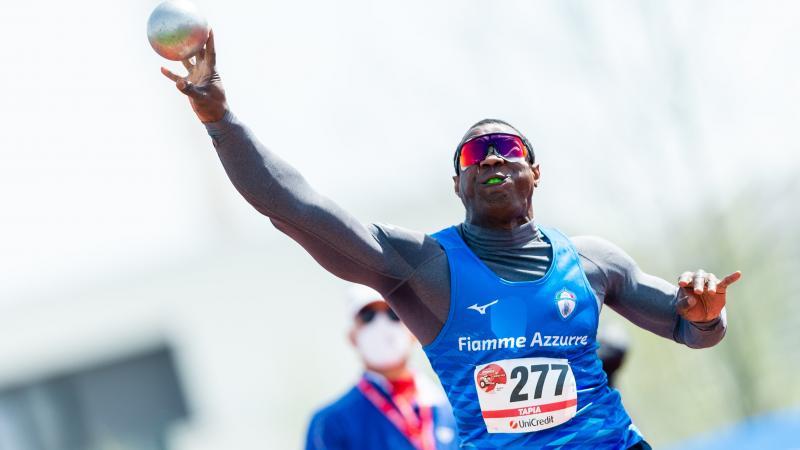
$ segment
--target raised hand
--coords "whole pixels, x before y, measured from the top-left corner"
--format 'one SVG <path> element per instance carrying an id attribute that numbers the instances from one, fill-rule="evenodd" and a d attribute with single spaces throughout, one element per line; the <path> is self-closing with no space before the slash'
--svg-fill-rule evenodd
<path id="1" fill-rule="evenodd" d="M 194 111 L 202 123 L 214 122 L 222 119 L 228 109 L 224 89 L 219 75 L 216 69 L 216 57 L 213 30 L 211 30 L 204 48 L 193 58 L 181 61 L 188 71 L 188 75 L 184 77 L 179 76 L 162 66 L 161 73 L 174 82 L 178 90 L 187 96 Z"/>
<path id="2" fill-rule="evenodd" d="M 677 305 L 677 310 L 680 315 L 687 320 L 695 322 L 703 322 L 713 320 L 720 316 L 721 311 L 726 303 L 726 292 L 728 287 L 741 278 L 741 272 L 737 271 L 720 280 L 712 273 L 708 273 L 701 269 L 695 272 L 687 271 L 680 276 L 678 284 L 683 293 Z"/>

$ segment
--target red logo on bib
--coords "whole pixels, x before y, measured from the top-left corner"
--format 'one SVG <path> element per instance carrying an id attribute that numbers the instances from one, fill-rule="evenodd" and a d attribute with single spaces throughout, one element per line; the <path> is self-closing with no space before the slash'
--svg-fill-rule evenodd
<path id="1" fill-rule="evenodd" d="M 476 381 L 479 387 L 485 392 L 489 392 L 494 391 L 497 385 L 503 385 L 507 383 L 507 377 L 503 368 L 496 364 L 490 364 L 478 372 Z"/>

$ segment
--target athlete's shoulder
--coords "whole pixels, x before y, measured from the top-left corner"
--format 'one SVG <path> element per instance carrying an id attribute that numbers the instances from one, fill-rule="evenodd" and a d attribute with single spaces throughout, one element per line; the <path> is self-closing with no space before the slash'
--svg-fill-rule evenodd
<path id="1" fill-rule="evenodd" d="M 587 257 L 598 257 L 623 255 L 627 256 L 624 250 L 617 245 L 606 239 L 597 236 L 587 235 L 570 236 L 570 240 L 572 241 L 579 253 Z"/>
<path id="2" fill-rule="evenodd" d="M 623 275 L 635 269 L 636 265 L 633 259 L 621 248 L 615 244 L 603 238 L 595 236 L 582 235 L 573 237 L 571 239 L 582 260 L 584 260 L 602 272 L 607 277 L 611 274 Z"/>
<path id="3" fill-rule="evenodd" d="M 443 252 L 439 243 L 428 234 L 423 232 L 402 227 L 383 223 L 375 223 L 371 225 L 371 230 L 376 239 L 380 242 L 388 244 L 399 253 L 407 260 L 412 261 L 425 261 L 433 257 L 441 255 Z"/>
<path id="4" fill-rule="evenodd" d="M 423 242 L 426 236 L 426 234 L 420 231 L 385 223 L 372 223 L 371 227 L 373 234 L 387 237 L 387 238 L 399 241 L 419 244 Z"/>

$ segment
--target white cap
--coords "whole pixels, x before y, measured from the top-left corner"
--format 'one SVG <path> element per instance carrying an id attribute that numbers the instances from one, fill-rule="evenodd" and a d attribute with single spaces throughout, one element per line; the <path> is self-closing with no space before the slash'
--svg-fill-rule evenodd
<path id="1" fill-rule="evenodd" d="M 597 335 L 597 339 L 601 345 L 604 345 L 625 350 L 629 347 L 629 339 L 628 334 L 624 327 L 619 322 L 608 322 L 599 327 Z"/>
<path id="2" fill-rule="evenodd" d="M 366 286 L 358 284 L 352 284 L 348 290 L 348 301 L 349 313 L 351 318 L 355 317 L 359 311 L 370 303 L 379 302 L 385 302 L 382 295 L 375 290 Z"/>

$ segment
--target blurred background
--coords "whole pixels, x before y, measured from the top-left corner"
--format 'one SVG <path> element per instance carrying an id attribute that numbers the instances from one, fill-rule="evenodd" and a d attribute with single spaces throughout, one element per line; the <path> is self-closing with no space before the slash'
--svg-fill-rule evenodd
<path id="1" fill-rule="evenodd" d="M 721 275 L 740 269 L 745 276 L 730 293 L 728 337 L 715 348 L 694 351 L 637 329 L 606 309 L 602 321 L 622 323 L 631 338 L 629 357 L 617 380 L 629 413 L 654 447 L 673 448 L 789 448 L 786 432 L 800 424 L 800 243 L 800 156 L 800 58 L 800 3 L 789 1 L 474 1 L 196 1 L 216 32 L 219 66 L 232 109 L 265 143 L 299 168 L 313 185 L 366 222 L 383 222 L 431 232 L 463 220 L 463 208 L 452 191 L 452 151 L 467 127 L 485 117 L 503 118 L 521 129 L 534 144 L 544 180 L 535 197 L 536 219 L 572 234 L 601 235 L 626 249 L 645 270 L 669 280 L 700 266 Z M 5 3 L 0 19 L 2 94 L 0 152 L 0 450 L 299 449 L 310 413 L 345 390 L 358 374 L 359 365 L 346 340 L 345 283 L 328 274 L 240 198 L 224 175 L 207 135 L 180 93 L 159 72 L 159 65 L 183 69 L 158 57 L 148 45 L 144 25 L 156 1 L 54 1 Z M 416 366 L 428 370 L 420 353 Z"/>

